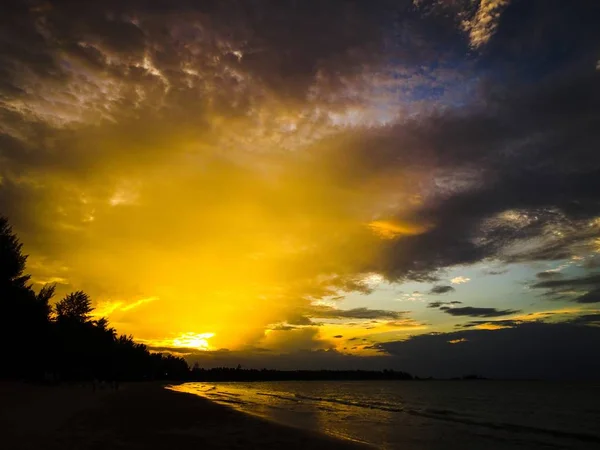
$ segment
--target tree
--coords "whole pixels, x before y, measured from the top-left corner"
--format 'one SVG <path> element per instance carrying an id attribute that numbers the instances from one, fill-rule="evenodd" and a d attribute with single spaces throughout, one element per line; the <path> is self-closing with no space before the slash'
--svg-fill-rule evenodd
<path id="1" fill-rule="evenodd" d="M 5 218 L 0 215 L 0 342 L 4 345 L 0 363 L 0 378 L 40 380 L 50 375 L 56 379 L 69 380 L 81 380 L 98 378 L 107 380 L 185 379 L 188 374 L 189 368 L 183 359 L 151 352 L 145 345 L 135 342 L 132 336 L 118 336 L 105 317 L 92 321 L 91 314 L 93 309 L 88 295 L 82 291 L 72 292 L 55 305 L 56 319 L 50 317 L 50 303 L 55 293 L 55 284 L 45 284 L 37 294 L 31 287 L 29 275 L 25 274 L 27 256 L 22 253 L 22 245 Z"/>
<path id="2" fill-rule="evenodd" d="M 66 319 L 83 323 L 89 321 L 91 312 L 93 311 L 90 300 L 88 295 L 82 291 L 76 291 L 68 295 L 56 304 L 55 309 L 58 321 Z"/>
<path id="3" fill-rule="evenodd" d="M 51 312 L 50 300 L 54 297 L 56 286 L 54 283 L 48 283 L 44 285 L 36 296 L 36 300 L 38 304 L 42 310 L 46 320 L 48 320 Z"/>
<path id="4" fill-rule="evenodd" d="M 22 245 L 9 224 L 7 218 L 0 216 L 0 300 L 6 300 L 15 290 L 24 289 L 30 277 L 29 275 L 24 274 L 27 255 L 22 254 Z"/>
<path id="5" fill-rule="evenodd" d="M 30 275 L 25 274 L 25 267 L 27 256 L 22 253 L 22 244 L 14 233 L 6 218 L 0 216 L 0 304 L 2 308 L 2 314 L 0 318 L 0 342 L 6 343 L 3 359 L 4 366 L 0 374 L 14 377 L 32 373 L 32 361 L 29 355 L 30 348 L 40 347 L 40 343 L 48 343 L 48 318 L 50 310 L 49 303 L 55 288 L 51 285 L 46 286 L 36 295 L 29 284 Z"/>

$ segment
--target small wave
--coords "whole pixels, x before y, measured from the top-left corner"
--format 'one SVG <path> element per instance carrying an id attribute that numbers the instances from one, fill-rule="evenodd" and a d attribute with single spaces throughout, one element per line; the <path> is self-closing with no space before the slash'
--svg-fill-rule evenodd
<path id="1" fill-rule="evenodd" d="M 234 393 L 230 392 L 222 391 L 218 391 L 218 395 L 220 395 L 230 397 L 240 398 L 241 396 L 241 394 Z"/>
<path id="2" fill-rule="evenodd" d="M 235 400 L 227 398 L 215 398 L 214 400 L 221 403 L 235 404 L 242 405 L 247 405 L 248 403 L 243 401 Z"/>
<path id="3" fill-rule="evenodd" d="M 413 415 L 428 418 L 448 421 L 462 424 L 479 426 L 503 431 L 522 432 L 548 435 L 559 438 L 567 438 L 592 442 L 600 442 L 600 436 L 587 433 L 574 432 L 562 430 L 558 430 L 511 423 L 500 423 L 483 421 L 456 416 L 446 416 L 442 414 L 436 414 L 422 410 L 407 409 L 402 412 Z"/>
<path id="4" fill-rule="evenodd" d="M 323 402 L 338 404 L 346 406 L 352 406 L 362 408 L 377 409 L 385 411 L 397 412 L 401 412 L 404 410 L 401 408 L 393 407 L 390 405 L 383 403 L 375 402 L 369 403 L 349 401 L 347 400 L 341 400 L 332 398 L 314 397 L 297 394 L 295 396 L 300 399 L 312 401 Z"/>
<path id="5" fill-rule="evenodd" d="M 277 398 L 283 400 L 299 403 L 299 399 L 298 401 L 297 399 L 292 397 L 279 395 L 267 393 L 257 392 L 257 395 L 270 397 Z"/>
<path id="6" fill-rule="evenodd" d="M 500 423 L 471 419 L 468 414 L 464 414 L 453 410 L 437 409 L 425 409 L 421 410 L 397 407 L 393 407 L 387 404 L 378 402 L 357 402 L 328 398 L 307 396 L 296 394 L 296 397 L 306 400 L 331 403 L 362 408 L 382 410 L 382 411 L 403 413 L 421 417 L 477 426 L 506 431 L 521 432 L 550 435 L 554 437 L 575 439 L 583 441 L 594 442 L 600 442 L 600 436 L 592 434 L 562 430 L 558 430 L 510 423 Z"/>
<path id="7" fill-rule="evenodd" d="M 281 395 L 257 391 L 254 395 L 274 398 L 288 402 L 298 403 L 309 402 L 348 406 L 356 408 L 378 410 L 389 412 L 401 413 L 425 418 L 481 427 L 503 431 L 525 433 L 530 433 L 568 439 L 590 442 L 600 443 L 600 435 L 590 433 L 553 429 L 528 425 L 505 422 L 498 422 L 482 420 L 466 413 L 448 409 L 428 408 L 411 408 L 399 406 L 383 402 L 354 401 L 327 397 L 310 396 L 298 394 Z M 200 395 L 204 394 L 218 402 L 239 405 L 251 406 L 254 402 L 240 400 L 241 394 L 217 390 L 216 385 L 208 389 L 195 389 Z M 321 404 L 314 407 L 323 410 L 334 411 Z M 180 390 L 175 387 L 169 387 L 173 390 Z"/>

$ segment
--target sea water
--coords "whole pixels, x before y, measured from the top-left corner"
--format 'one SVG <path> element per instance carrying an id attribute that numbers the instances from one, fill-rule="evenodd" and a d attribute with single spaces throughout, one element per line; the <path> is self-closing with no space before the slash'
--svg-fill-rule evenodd
<path id="1" fill-rule="evenodd" d="M 317 431 L 340 438 L 367 443 L 382 449 L 555 449 L 559 448 L 580 449 L 600 449 L 600 383 L 567 383 L 532 381 L 501 381 L 473 380 L 469 381 L 320 381 L 229 383 L 188 383 L 173 387 L 174 390 L 197 394 L 224 405 L 283 424 Z"/>

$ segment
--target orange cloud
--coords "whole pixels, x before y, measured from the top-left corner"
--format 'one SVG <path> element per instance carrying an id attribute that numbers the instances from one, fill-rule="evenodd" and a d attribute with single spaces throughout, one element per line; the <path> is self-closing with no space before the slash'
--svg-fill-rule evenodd
<path id="1" fill-rule="evenodd" d="M 388 220 L 378 220 L 369 223 L 368 226 L 376 234 L 383 239 L 394 239 L 403 236 L 412 236 L 422 234 L 432 227 L 421 224 L 407 222 Z"/>

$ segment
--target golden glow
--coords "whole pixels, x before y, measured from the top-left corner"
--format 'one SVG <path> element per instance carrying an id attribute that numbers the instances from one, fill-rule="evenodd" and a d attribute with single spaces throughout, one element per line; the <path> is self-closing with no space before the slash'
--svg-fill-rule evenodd
<path id="1" fill-rule="evenodd" d="M 215 336 L 215 333 L 201 333 L 187 332 L 185 333 L 180 333 L 177 337 L 170 339 L 140 340 L 144 343 L 153 347 L 157 347 L 160 349 L 186 349 L 206 351 L 214 349 L 209 343 L 209 339 Z"/>
<path id="2" fill-rule="evenodd" d="M 152 45 L 129 56 L 94 38 L 78 40 L 76 53 L 63 50 L 56 57 L 66 72 L 63 84 L 46 83 L 33 71 L 20 74 L 26 95 L 0 105 L 27 120 L 61 131 L 44 143 L 50 156 L 56 149 L 56 170 L 30 171 L 9 181 L 38 196 L 30 206 L 32 216 L 44 219 L 44 246 L 36 234 L 22 235 L 34 281 L 57 280 L 57 298 L 74 288 L 86 290 L 95 303 L 95 317 L 106 316 L 115 328 L 154 348 L 208 350 L 257 348 L 277 352 L 300 350 L 335 350 L 346 353 L 376 352 L 372 343 L 403 338 L 428 329 L 429 320 L 340 318 L 315 324 L 295 312 L 312 307 L 357 308 L 343 303 L 344 290 L 359 286 L 366 292 L 386 284 L 382 259 L 387 241 L 425 233 L 435 225 L 416 219 L 426 200 L 423 186 L 430 181 L 436 163 L 389 167 L 372 155 L 378 170 L 369 170 L 356 152 L 365 130 L 386 129 L 410 113 L 397 95 L 389 95 L 417 82 L 372 65 L 359 64 L 335 83 L 320 71 L 300 97 L 278 89 L 247 66 L 263 49 L 247 47 L 249 39 L 214 30 L 203 15 L 190 17 L 190 22 L 164 16 L 165 35 L 174 38 L 163 47 L 173 54 L 164 60 Z M 358 306 L 376 309 L 400 309 L 400 305 L 373 295 Z M 80 52 L 97 55 L 107 66 L 95 71 Z M 408 297 L 417 308 L 424 294 L 415 292 Z M 24 138 L 17 129 L 2 130 L 16 139 Z M 186 39 L 202 29 L 202 39 Z M 131 26 L 143 27 L 132 17 Z"/>
<path id="3" fill-rule="evenodd" d="M 181 347 L 192 348 L 202 350 L 207 350 L 211 348 L 208 342 L 208 339 L 214 336 L 214 333 L 203 333 L 199 334 L 191 333 L 187 333 L 173 340 L 173 347 Z"/>
<path id="4" fill-rule="evenodd" d="M 408 236 L 421 234 L 427 231 L 431 227 L 419 224 L 387 220 L 378 220 L 369 223 L 369 227 L 373 230 L 374 233 L 384 239 L 394 239 L 403 236 Z"/>
<path id="5" fill-rule="evenodd" d="M 148 297 L 129 303 L 121 301 L 117 301 L 113 302 L 109 301 L 103 302 L 97 305 L 93 313 L 93 317 L 108 317 L 112 315 L 115 311 L 120 311 L 124 312 L 129 311 L 142 305 L 159 299 L 156 297 Z"/>

